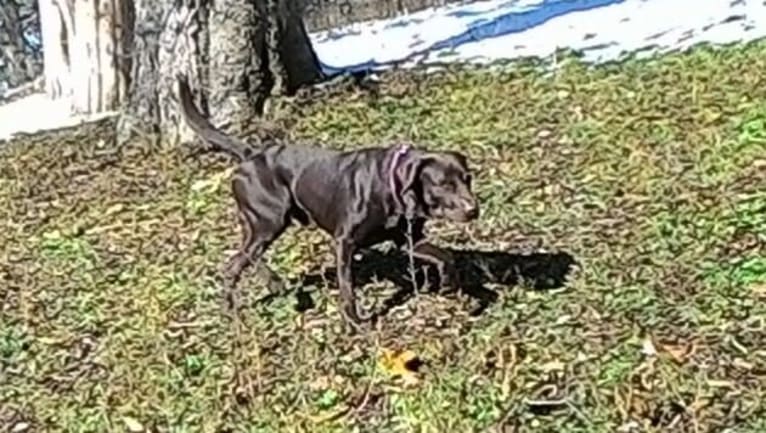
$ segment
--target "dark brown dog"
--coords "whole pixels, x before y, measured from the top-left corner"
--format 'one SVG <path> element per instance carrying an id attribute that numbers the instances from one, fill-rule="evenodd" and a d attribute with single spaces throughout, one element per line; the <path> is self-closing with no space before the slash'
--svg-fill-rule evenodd
<path id="1" fill-rule="evenodd" d="M 203 117 L 193 102 L 188 80 L 180 74 L 178 80 L 182 114 L 190 127 L 208 144 L 239 159 L 240 163 L 232 182 L 234 196 L 238 206 L 244 238 L 241 250 L 228 261 L 226 273 L 231 280 L 230 294 L 236 307 L 238 296 L 237 282 L 244 269 L 253 262 L 263 270 L 258 261 L 267 249 L 293 221 L 317 226 L 333 236 L 336 242 L 337 278 L 345 316 L 355 325 L 362 320 L 357 311 L 351 272 L 352 257 L 356 249 L 391 240 L 400 248 L 408 243 L 408 233 L 411 233 L 414 257 L 435 265 L 439 271 L 442 285 L 457 288 L 453 259 L 449 253 L 424 241 L 424 224 L 427 219 L 440 218 L 465 223 L 478 217 L 479 207 L 471 189 L 471 175 L 464 156 L 456 152 L 427 152 L 403 146 L 392 148 L 370 148 L 344 152 L 318 148 L 274 143 L 253 151 L 246 143 L 224 134 Z"/>

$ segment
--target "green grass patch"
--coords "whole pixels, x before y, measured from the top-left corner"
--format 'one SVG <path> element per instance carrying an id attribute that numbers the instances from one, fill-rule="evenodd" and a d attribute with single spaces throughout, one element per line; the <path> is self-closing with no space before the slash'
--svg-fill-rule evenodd
<path id="1" fill-rule="evenodd" d="M 763 430 L 766 317 L 766 86 L 766 42 L 716 50 L 704 46 L 687 53 L 592 67 L 570 59 L 551 74 L 529 61 L 501 69 L 459 70 L 431 75 L 386 76 L 377 95 L 345 92 L 294 105 L 289 112 L 295 135 L 341 149 L 408 138 L 431 148 L 457 149 L 469 155 L 483 209 L 481 221 L 468 225 L 434 224 L 430 231 L 439 244 L 522 255 L 532 252 L 566 252 L 578 264 L 556 290 L 536 290 L 531 279 L 489 286 L 499 298 L 476 316 L 470 299 L 424 293 L 391 310 L 368 335 L 348 334 L 341 324 L 335 285 L 319 278 L 304 287 L 303 278 L 335 262 L 327 235 L 293 228 L 267 253 L 266 262 L 304 292 L 248 305 L 239 328 L 222 311 L 217 273 L 241 236 L 228 186 L 230 169 L 219 159 L 185 160 L 186 151 L 142 148 L 138 143 L 119 150 L 119 159 L 95 150 L 110 128 L 101 124 L 20 139 L 0 148 L 0 219 L 9 223 L 0 232 L 0 426 L 27 424 L 36 431 L 153 431 L 184 432 L 498 431 L 615 432 Z M 410 385 L 378 368 L 383 349 L 411 349 L 423 363 Z M 374 281 L 358 289 L 363 305 L 378 308 L 394 294 L 388 281 Z M 242 284 L 249 303 L 264 292 L 249 275 Z"/>

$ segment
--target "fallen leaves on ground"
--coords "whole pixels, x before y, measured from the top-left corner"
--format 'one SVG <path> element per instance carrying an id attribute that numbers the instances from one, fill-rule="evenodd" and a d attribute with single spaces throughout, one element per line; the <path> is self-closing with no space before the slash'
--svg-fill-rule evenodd
<path id="1" fill-rule="evenodd" d="M 382 370 L 391 377 L 400 377 L 406 385 L 417 385 L 420 381 L 417 375 L 416 366 L 419 362 L 418 356 L 412 350 L 401 350 L 397 351 L 384 348 L 379 359 L 379 364 Z"/>

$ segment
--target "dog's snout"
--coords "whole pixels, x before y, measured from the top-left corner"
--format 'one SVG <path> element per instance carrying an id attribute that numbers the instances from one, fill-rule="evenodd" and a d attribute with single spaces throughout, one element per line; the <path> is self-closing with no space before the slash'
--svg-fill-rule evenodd
<path id="1" fill-rule="evenodd" d="M 479 209 L 477 201 L 474 199 L 469 199 L 464 201 L 463 211 L 471 218 L 476 218 L 479 214 Z"/>

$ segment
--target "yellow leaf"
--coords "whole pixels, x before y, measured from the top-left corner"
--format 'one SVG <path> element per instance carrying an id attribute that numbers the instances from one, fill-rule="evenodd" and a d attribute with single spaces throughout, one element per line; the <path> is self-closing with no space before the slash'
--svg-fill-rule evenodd
<path id="1" fill-rule="evenodd" d="M 417 361 L 418 357 L 414 352 L 409 350 L 399 351 L 395 351 L 388 349 L 384 349 L 379 361 L 381 367 L 383 371 L 392 376 L 401 378 L 407 385 L 413 385 L 418 383 L 418 379 L 415 372 L 412 368 L 413 363 Z"/>

